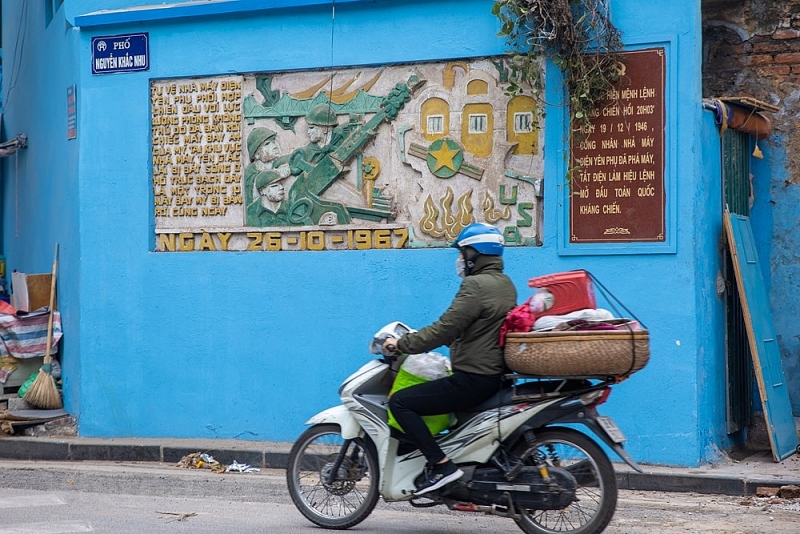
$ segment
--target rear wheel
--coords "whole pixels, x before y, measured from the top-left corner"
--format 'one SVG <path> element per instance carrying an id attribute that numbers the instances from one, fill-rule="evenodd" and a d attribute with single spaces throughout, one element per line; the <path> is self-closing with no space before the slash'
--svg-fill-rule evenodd
<path id="1" fill-rule="evenodd" d="M 616 508 L 618 492 L 616 478 L 611 462 L 601 448 L 592 440 L 580 432 L 565 428 L 553 428 L 537 433 L 533 450 L 524 440 L 516 445 L 512 451 L 516 456 L 523 456 L 527 465 L 536 465 L 537 459 L 543 459 L 546 465 L 561 468 L 570 472 L 576 480 L 577 484 L 575 499 L 569 506 L 560 510 L 519 510 L 521 518 L 516 521 L 521 530 L 527 534 L 550 534 L 554 533 L 595 534 L 602 532 L 611 520 Z"/>
<path id="2" fill-rule="evenodd" d="M 358 524 L 368 517 L 376 505 L 379 497 L 378 462 L 373 448 L 368 446 L 361 438 L 356 438 L 349 444 L 340 467 L 331 481 L 329 476 L 336 460 L 345 442 L 337 425 L 317 425 L 308 429 L 297 439 L 290 452 L 287 469 L 287 483 L 290 495 L 296 507 L 308 519 L 320 527 L 332 529 L 346 529 Z"/>

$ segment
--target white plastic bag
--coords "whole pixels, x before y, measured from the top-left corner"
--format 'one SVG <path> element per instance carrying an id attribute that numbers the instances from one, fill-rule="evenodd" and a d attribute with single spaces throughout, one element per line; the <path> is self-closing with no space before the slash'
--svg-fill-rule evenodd
<path id="1" fill-rule="evenodd" d="M 428 380 L 435 380 L 450 375 L 450 360 L 441 354 L 433 352 L 428 353 L 414 354 L 408 356 L 402 365 L 402 368 L 409 373 Z"/>

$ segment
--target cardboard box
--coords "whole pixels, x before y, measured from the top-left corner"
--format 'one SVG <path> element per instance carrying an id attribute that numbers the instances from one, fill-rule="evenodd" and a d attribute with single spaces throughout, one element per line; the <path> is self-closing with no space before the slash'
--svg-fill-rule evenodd
<path id="1" fill-rule="evenodd" d="M 29 312 L 50 305 L 51 274 L 25 274 L 14 270 L 11 277 L 12 288 L 11 303 L 17 310 Z M 54 299 L 54 309 L 58 308 Z"/>

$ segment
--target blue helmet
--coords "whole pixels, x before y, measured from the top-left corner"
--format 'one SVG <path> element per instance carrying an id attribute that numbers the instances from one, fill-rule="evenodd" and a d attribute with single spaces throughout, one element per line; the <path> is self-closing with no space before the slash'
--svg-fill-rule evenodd
<path id="1" fill-rule="evenodd" d="M 459 249 L 465 246 L 469 246 L 473 248 L 480 254 L 495 256 L 502 256 L 504 248 L 504 241 L 502 233 L 495 227 L 485 223 L 474 223 L 467 226 L 460 232 L 452 246 Z"/>

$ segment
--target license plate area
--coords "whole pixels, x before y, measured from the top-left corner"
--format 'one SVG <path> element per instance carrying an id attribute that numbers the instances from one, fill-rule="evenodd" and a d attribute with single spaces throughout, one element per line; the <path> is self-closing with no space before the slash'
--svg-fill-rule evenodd
<path id="1" fill-rule="evenodd" d="M 614 443 L 623 443 L 626 439 L 623 433 L 610 417 L 606 416 L 598 416 L 596 419 L 599 424 L 606 432 Z"/>

